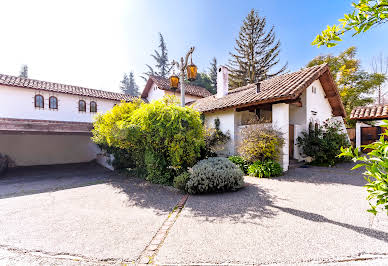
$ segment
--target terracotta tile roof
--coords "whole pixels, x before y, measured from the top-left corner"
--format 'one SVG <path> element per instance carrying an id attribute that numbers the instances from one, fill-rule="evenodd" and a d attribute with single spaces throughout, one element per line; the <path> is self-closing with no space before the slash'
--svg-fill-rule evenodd
<path id="1" fill-rule="evenodd" d="M 53 92 L 64 93 L 82 96 L 88 96 L 98 98 L 113 100 L 121 101 L 122 100 L 126 101 L 130 101 L 136 98 L 132 96 L 124 94 L 100 90 L 92 89 L 76 86 L 62 84 L 58 83 L 43 81 L 32 79 L 0 74 L 0 85 L 12 86 L 32 89 L 49 91 Z"/>
<path id="2" fill-rule="evenodd" d="M 157 76 L 150 76 L 144 89 L 141 96 L 142 98 L 146 98 L 148 95 L 149 90 L 151 89 L 152 83 L 155 83 L 158 87 L 159 89 L 169 91 L 174 91 L 170 89 L 170 87 L 169 80 L 165 78 Z M 188 83 L 186 83 L 185 86 L 185 94 L 186 94 L 199 97 L 207 97 L 212 95 L 206 88 Z M 180 89 L 179 89 L 175 91 L 180 94 Z"/>
<path id="3" fill-rule="evenodd" d="M 333 108 L 335 115 L 345 116 L 345 112 L 335 84 L 332 78 L 327 65 L 325 64 L 306 68 L 296 72 L 280 75 L 270 79 L 260 82 L 260 91 L 257 93 L 257 84 L 252 84 L 229 91 L 228 95 L 218 99 L 215 95 L 197 100 L 193 103 L 194 108 L 202 112 L 208 112 L 223 109 L 242 107 L 261 104 L 297 100 L 305 89 L 315 80 L 320 79 L 328 99 Z"/>
<path id="4" fill-rule="evenodd" d="M 352 110 L 350 117 L 351 119 L 360 120 L 364 120 L 383 119 L 388 118 L 388 105 L 374 105 L 372 106 L 356 107 L 356 108 Z"/>

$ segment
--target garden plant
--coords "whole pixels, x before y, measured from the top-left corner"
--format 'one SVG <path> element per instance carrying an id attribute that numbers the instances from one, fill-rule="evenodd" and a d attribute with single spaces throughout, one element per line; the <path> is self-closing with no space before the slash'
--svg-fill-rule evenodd
<path id="1" fill-rule="evenodd" d="M 352 170 L 362 167 L 366 167 L 364 172 L 365 178 L 368 183 L 365 185 L 367 189 L 368 195 L 367 199 L 371 207 L 368 211 L 376 215 L 381 210 L 388 215 L 388 139 L 388 134 L 385 130 L 381 135 L 379 140 L 371 144 L 362 146 L 364 148 L 371 149 L 371 151 L 365 155 L 359 153 L 358 149 L 354 149 L 350 147 L 346 148 L 341 148 L 341 152 L 340 157 L 345 157 L 352 158 L 354 162 L 360 161 L 360 163 L 354 166 Z M 384 120 L 384 125 L 380 125 L 386 129 L 388 126 L 388 120 Z"/>

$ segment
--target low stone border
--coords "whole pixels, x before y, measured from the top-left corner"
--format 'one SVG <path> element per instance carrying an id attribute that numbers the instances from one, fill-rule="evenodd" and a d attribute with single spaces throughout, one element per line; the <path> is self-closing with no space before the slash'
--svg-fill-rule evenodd
<path id="1" fill-rule="evenodd" d="M 167 236 L 169 231 L 177 219 L 187 200 L 189 196 L 186 194 L 179 202 L 174 208 L 172 212 L 168 216 L 150 242 L 144 250 L 139 257 L 137 261 L 138 264 L 153 264 L 153 259 L 157 254 L 158 251 L 162 245 Z"/>

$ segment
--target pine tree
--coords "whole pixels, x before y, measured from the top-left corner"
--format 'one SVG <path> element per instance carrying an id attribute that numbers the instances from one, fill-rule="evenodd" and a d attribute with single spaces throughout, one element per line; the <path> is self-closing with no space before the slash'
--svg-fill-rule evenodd
<path id="1" fill-rule="evenodd" d="M 277 75 L 285 71 L 287 66 L 287 63 L 277 71 L 270 73 L 271 69 L 279 63 L 280 41 L 276 39 L 273 25 L 269 31 L 266 30 L 266 17 L 260 17 L 256 11 L 253 8 L 244 20 L 237 39 L 236 40 L 235 53 L 229 53 L 232 57 L 229 64 L 230 73 L 230 87 L 235 88 L 249 84 L 258 82 Z"/>
<path id="2" fill-rule="evenodd" d="M 137 96 L 139 95 L 138 86 L 135 81 L 133 72 L 130 72 L 129 75 L 125 74 L 124 75 L 123 79 L 121 82 L 120 88 L 123 93 L 128 94 L 132 96 Z"/>
<path id="3" fill-rule="evenodd" d="M 209 76 L 211 84 L 211 90 L 209 90 L 212 94 L 216 94 L 217 90 L 217 70 L 218 72 L 217 61 L 215 57 L 211 60 L 209 71 Z"/>
<path id="4" fill-rule="evenodd" d="M 158 47 L 161 49 L 159 51 L 155 50 L 153 55 L 151 55 L 154 59 L 156 62 L 155 66 L 156 70 L 154 70 L 154 68 L 147 64 L 146 65 L 148 68 L 148 72 L 144 73 L 143 79 L 147 80 L 150 75 L 154 75 L 159 76 L 166 78 L 167 78 L 172 68 L 169 63 L 168 56 L 168 51 L 164 39 L 163 35 L 159 32 L 160 42 Z"/>
<path id="5" fill-rule="evenodd" d="M 26 65 L 22 65 L 19 77 L 26 78 L 28 78 L 28 66 Z"/>

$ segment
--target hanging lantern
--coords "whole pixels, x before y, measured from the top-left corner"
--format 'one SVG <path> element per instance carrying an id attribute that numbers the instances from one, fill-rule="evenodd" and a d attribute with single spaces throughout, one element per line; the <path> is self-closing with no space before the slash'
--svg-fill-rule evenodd
<path id="1" fill-rule="evenodd" d="M 193 81 L 196 80 L 197 72 L 197 66 L 192 63 L 192 56 L 191 58 L 191 62 L 189 66 L 188 64 L 186 71 L 187 69 L 187 78 L 189 81 Z"/>
<path id="2" fill-rule="evenodd" d="M 174 90 L 174 91 L 178 89 L 179 81 L 179 77 L 174 74 L 172 76 L 171 75 L 169 79 L 170 81 L 170 89 Z"/>

